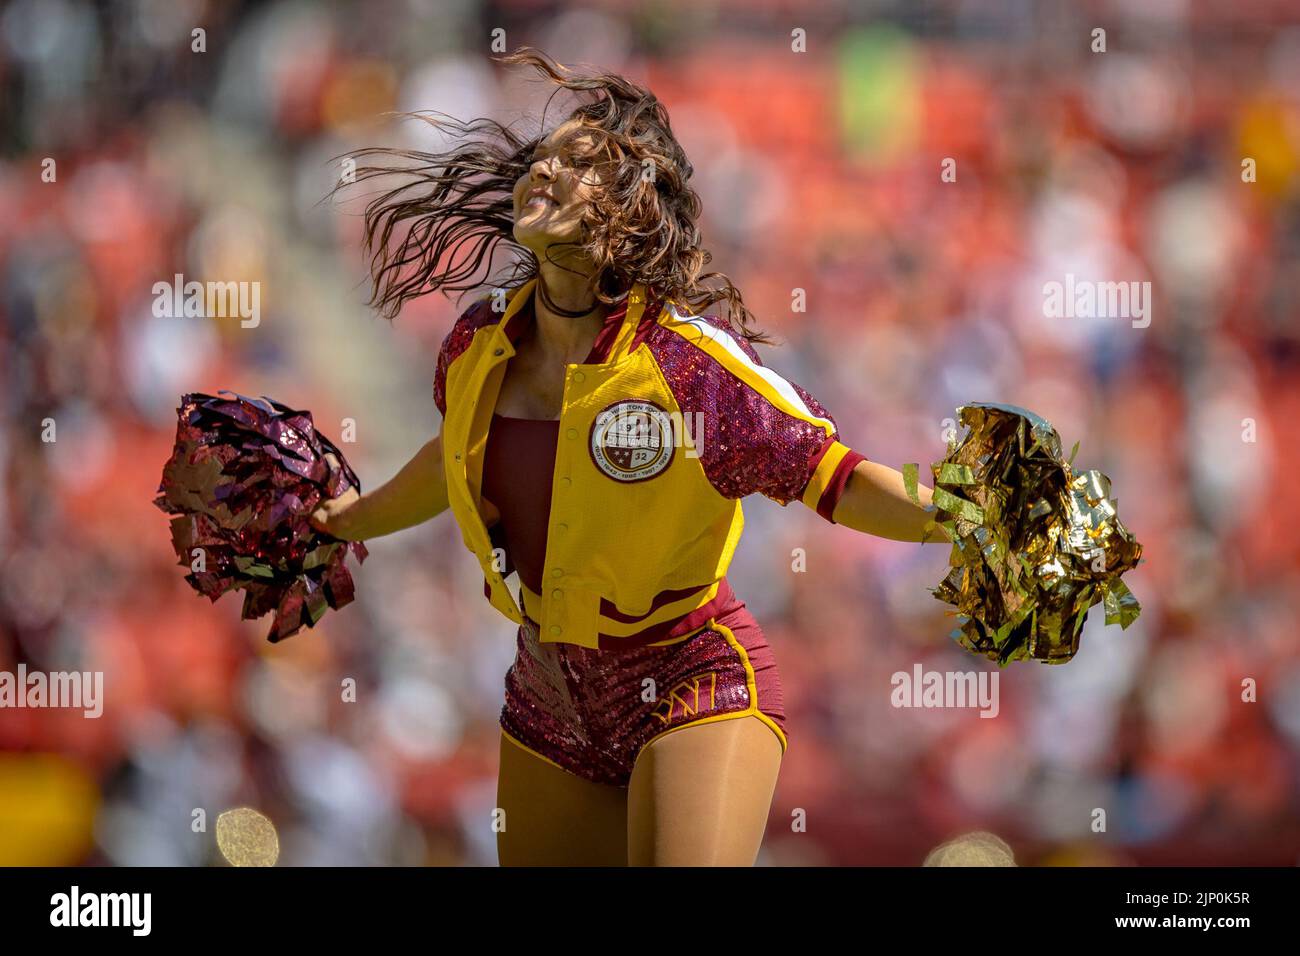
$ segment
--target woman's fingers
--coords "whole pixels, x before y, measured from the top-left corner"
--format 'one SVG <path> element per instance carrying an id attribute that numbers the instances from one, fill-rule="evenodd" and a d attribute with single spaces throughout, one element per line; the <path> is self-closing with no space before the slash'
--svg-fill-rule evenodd
<path id="1" fill-rule="evenodd" d="M 318 531 L 325 533 L 331 533 L 328 524 L 330 517 L 329 509 L 324 505 L 315 509 L 308 517 L 308 521 L 311 526 Z"/>
<path id="2" fill-rule="evenodd" d="M 309 524 L 317 530 L 326 533 L 336 533 L 338 517 L 360 498 L 360 494 L 354 487 L 350 487 L 336 498 L 322 502 L 308 517 Z"/>

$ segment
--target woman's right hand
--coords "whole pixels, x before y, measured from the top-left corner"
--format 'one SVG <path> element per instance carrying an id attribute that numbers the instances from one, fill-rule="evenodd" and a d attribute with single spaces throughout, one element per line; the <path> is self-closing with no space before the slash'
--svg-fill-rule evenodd
<path id="1" fill-rule="evenodd" d="M 320 531 L 344 540 L 348 540 L 347 527 L 347 512 L 361 497 L 356 487 L 350 487 L 336 498 L 324 501 L 312 512 L 308 519 L 311 526 Z"/>

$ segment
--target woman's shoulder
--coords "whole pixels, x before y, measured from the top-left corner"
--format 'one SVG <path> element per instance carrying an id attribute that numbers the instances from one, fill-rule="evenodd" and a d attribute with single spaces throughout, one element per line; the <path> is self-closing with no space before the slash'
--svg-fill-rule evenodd
<path id="1" fill-rule="evenodd" d="M 502 313 L 493 308 L 494 297 L 489 293 L 477 299 L 460 313 L 444 340 L 444 349 L 450 345 L 458 345 L 463 349 L 479 329 L 496 324 L 501 319 Z"/>
<path id="2" fill-rule="evenodd" d="M 680 302 L 670 301 L 664 306 L 657 329 L 656 344 L 665 349 L 702 349 L 718 358 L 724 366 L 737 362 L 747 365 L 763 366 L 762 359 L 744 335 L 722 316 L 709 312 L 695 314 Z"/>
<path id="3" fill-rule="evenodd" d="M 650 341 L 656 359 L 682 407 L 703 408 L 754 415 L 755 409 L 780 412 L 792 419 L 834 428 L 834 421 L 819 402 L 806 390 L 765 364 L 743 333 L 723 318 L 713 314 L 695 315 L 669 303 Z"/>
<path id="4" fill-rule="evenodd" d="M 442 342 L 438 359 L 439 365 L 445 368 L 466 350 L 481 329 L 498 324 L 504 314 L 494 304 L 499 300 L 490 293 L 477 299 L 461 312 Z"/>
<path id="5" fill-rule="evenodd" d="M 477 299 L 467 308 L 463 310 L 442 342 L 437 359 L 434 385 L 435 401 L 440 411 L 445 415 L 445 394 L 448 369 L 469 347 L 478 331 L 500 321 L 502 314 L 493 308 L 494 297 L 490 294 Z"/>

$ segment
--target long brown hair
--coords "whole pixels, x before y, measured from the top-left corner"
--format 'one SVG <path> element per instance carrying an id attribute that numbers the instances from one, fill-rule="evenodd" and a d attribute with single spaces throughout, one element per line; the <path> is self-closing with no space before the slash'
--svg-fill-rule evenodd
<path id="1" fill-rule="evenodd" d="M 591 132 L 596 145 L 588 159 L 603 164 L 609 173 L 584 216 L 580 252 L 596 264 L 590 288 L 601 301 L 610 303 L 639 280 L 657 293 L 678 300 L 698 314 L 717 302 L 727 302 L 726 322 L 749 342 L 769 342 L 767 335 L 750 327 L 754 318 L 726 274 L 704 271 L 713 256 L 701 245 L 699 195 L 687 184 L 694 170 L 671 129 L 667 110 L 650 91 L 613 72 L 576 73 L 531 47 L 494 59 L 507 65 L 529 65 L 557 87 L 587 98 L 567 119 L 579 121 L 575 132 Z M 408 300 L 434 291 L 465 292 L 490 284 L 515 287 L 538 273 L 537 257 L 513 239 L 513 186 L 531 167 L 533 153 L 548 131 L 529 137 L 486 117 L 464 122 L 440 113 L 400 114 L 429 124 L 459 145 L 442 153 L 374 146 L 351 155 L 358 158 L 383 158 L 381 164 L 357 166 L 354 182 L 397 175 L 399 184 L 385 189 L 367 203 L 364 216 L 366 249 L 373 281 L 372 305 L 391 320 Z M 488 276 L 499 246 L 513 253 L 506 276 Z"/>

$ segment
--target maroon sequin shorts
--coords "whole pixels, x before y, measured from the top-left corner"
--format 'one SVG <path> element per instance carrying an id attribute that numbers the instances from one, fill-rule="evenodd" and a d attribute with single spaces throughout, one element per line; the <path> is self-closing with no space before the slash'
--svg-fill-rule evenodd
<path id="1" fill-rule="evenodd" d="M 536 623 L 526 618 L 517 635 L 517 656 L 505 679 L 505 703 L 499 720 L 505 737 L 565 771 L 594 782 L 626 788 L 639 753 L 656 738 L 691 724 L 754 715 L 769 725 L 786 748 L 785 719 L 779 675 L 770 647 L 743 602 L 734 601 L 693 636 L 672 645 L 626 649 L 592 649 L 569 644 L 539 642 Z"/>

